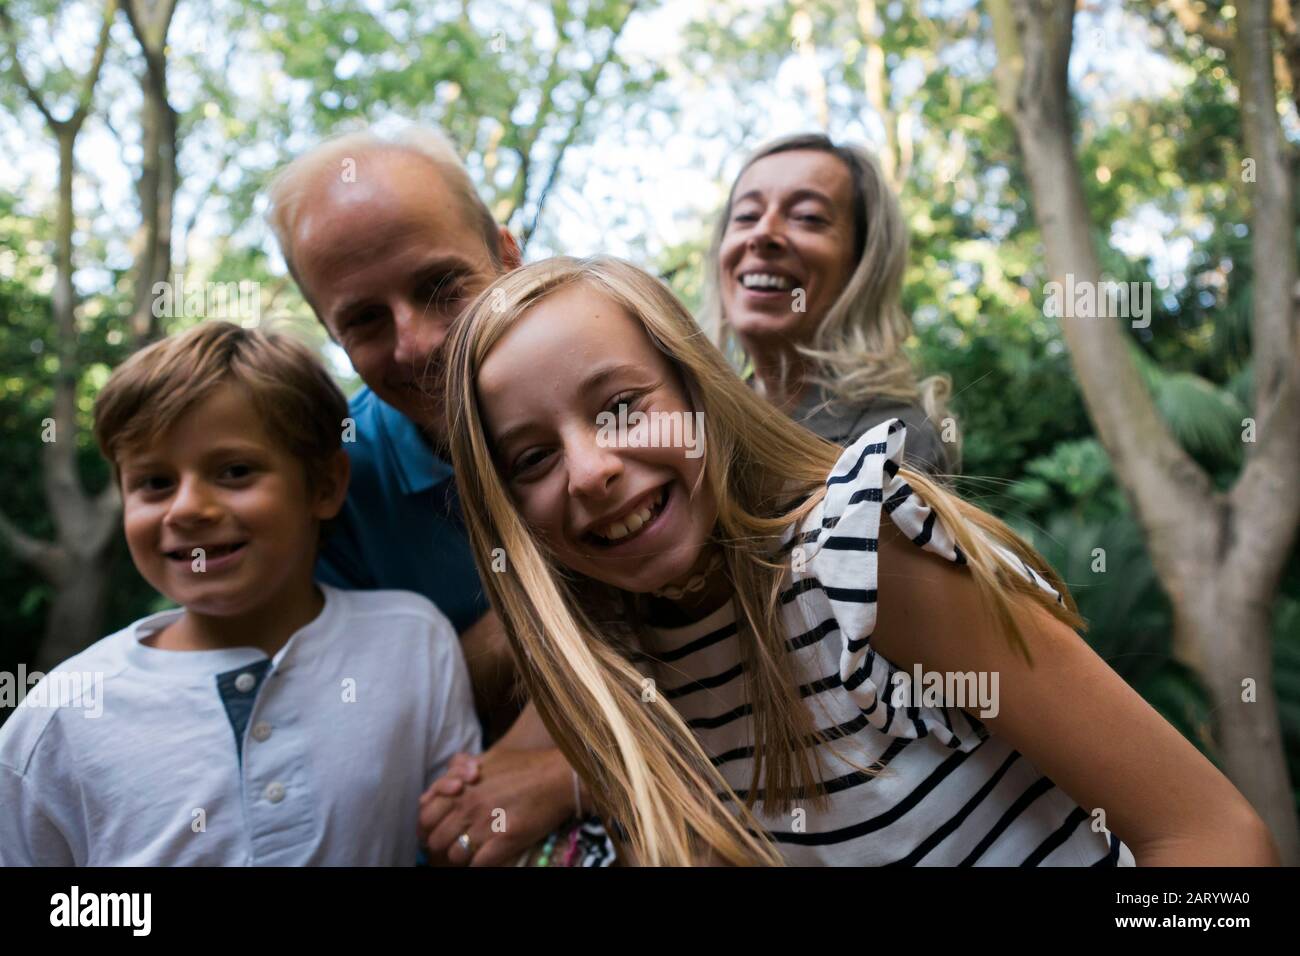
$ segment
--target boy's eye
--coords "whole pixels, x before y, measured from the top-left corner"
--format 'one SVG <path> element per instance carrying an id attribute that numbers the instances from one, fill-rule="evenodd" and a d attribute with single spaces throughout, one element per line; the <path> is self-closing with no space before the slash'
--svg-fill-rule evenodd
<path id="1" fill-rule="evenodd" d="M 225 467 L 221 472 L 221 478 L 231 480 L 240 480 L 249 477 L 253 472 L 252 466 L 242 463 L 236 463 Z"/>
<path id="2" fill-rule="evenodd" d="M 166 490 L 171 484 L 171 479 L 162 475 L 146 475 L 133 476 L 130 485 L 131 489 L 150 493 L 154 493 Z"/>

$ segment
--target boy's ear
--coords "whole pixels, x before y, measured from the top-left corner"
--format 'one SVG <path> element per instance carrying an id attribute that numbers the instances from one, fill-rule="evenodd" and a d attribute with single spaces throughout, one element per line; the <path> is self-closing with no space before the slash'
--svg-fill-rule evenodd
<path id="1" fill-rule="evenodd" d="M 315 496 L 314 516 L 321 520 L 329 520 L 337 516 L 346 499 L 350 477 L 350 457 L 344 449 L 338 449 L 329 460 L 318 479 Z"/>

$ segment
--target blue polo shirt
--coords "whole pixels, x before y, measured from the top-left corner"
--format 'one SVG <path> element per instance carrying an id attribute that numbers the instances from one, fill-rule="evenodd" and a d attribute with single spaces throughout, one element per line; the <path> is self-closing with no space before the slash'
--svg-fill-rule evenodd
<path id="1" fill-rule="evenodd" d="M 450 619 L 459 634 L 478 620 L 489 608 L 474 562 L 454 485 L 452 465 L 436 456 L 414 423 L 364 387 L 350 401 L 350 414 L 355 422 L 355 441 L 343 443 L 351 458 L 351 482 L 345 506 L 326 534 L 316 568 L 318 581 L 348 590 L 393 589 L 413 591 L 428 598 Z"/>

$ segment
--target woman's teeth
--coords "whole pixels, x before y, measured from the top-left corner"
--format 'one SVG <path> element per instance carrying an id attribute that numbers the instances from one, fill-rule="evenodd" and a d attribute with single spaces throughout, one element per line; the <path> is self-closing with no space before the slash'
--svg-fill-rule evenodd
<path id="1" fill-rule="evenodd" d="M 662 506 L 666 497 L 666 488 L 661 490 L 652 503 L 606 526 L 597 532 L 592 532 L 593 536 L 606 543 L 617 541 L 637 532 L 652 519 Z"/>
<path id="2" fill-rule="evenodd" d="M 758 288 L 786 290 L 791 288 L 790 280 L 782 276 L 760 273 L 748 273 L 741 277 L 742 284 L 746 289 Z"/>

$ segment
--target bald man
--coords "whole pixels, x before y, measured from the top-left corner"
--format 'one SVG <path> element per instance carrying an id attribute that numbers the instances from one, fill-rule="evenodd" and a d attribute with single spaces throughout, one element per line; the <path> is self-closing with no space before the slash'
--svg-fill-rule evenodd
<path id="1" fill-rule="evenodd" d="M 490 610 L 475 568 L 448 460 L 440 384 L 444 344 L 452 324 L 477 294 L 501 273 L 520 265 L 520 251 L 511 233 L 494 222 L 451 144 L 436 131 L 411 127 L 392 140 L 368 131 L 332 139 L 290 163 L 271 184 L 271 223 L 292 276 L 333 340 L 344 349 L 365 385 L 349 404 L 356 440 L 346 443 L 354 474 L 346 505 L 325 540 L 317 571 L 321 581 L 346 589 L 396 588 L 424 594 L 447 615 L 461 636 L 478 707 L 489 733 L 511 703 L 515 669 L 498 619 Z M 421 824 L 433 862 L 482 865 L 507 864 L 566 821 L 585 800 L 577 780 L 530 703 L 485 755 L 459 755 L 449 775 L 433 785 L 422 802 Z M 607 862 L 602 849 L 593 847 L 592 861 Z"/>

